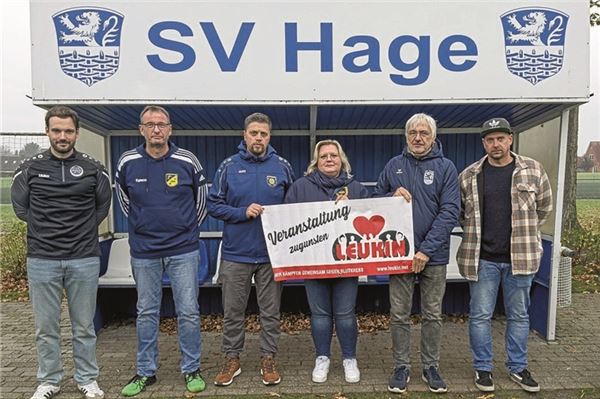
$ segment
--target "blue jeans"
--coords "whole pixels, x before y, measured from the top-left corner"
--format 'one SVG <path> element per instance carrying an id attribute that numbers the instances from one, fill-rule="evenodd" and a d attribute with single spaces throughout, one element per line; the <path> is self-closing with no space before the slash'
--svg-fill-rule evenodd
<path id="1" fill-rule="evenodd" d="M 136 325 L 138 341 L 137 360 L 137 375 L 149 377 L 155 375 L 158 365 L 158 339 L 162 293 L 162 275 L 165 270 L 169 275 L 177 317 L 179 346 L 182 354 L 180 365 L 182 373 L 187 374 L 195 371 L 200 368 L 200 361 L 201 341 L 199 307 L 198 303 L 199 285 L 197 278 L 199 261 L 199 251 L 194 251 L 186 254 L 154 259 L 131 258 L 131 263 L 138 296 L 137 303 L 137 316 Z"/>
<path id="2" fill-rule="evenodd" d="M 74 378 L 77 384 L 84 385 L 96 380 L 99 372 L 96 360 L 96 337 L 93 321 L 96 305 L 96 299 L 100 262 L 98 257 L 69 260 L 51 260 L 35 258 L 27 258 L 27 269 L 29 289 L 35 320 L 36 331 L 35 336 L 39 364 L 37 376 L 39 382 L 59 385 L 64 376 L 60 344 L 61 339 L 60 332 L 61 305 L 64 289 L 68 302 L 68 307 L 71 324 L 74 368 L 75 368 Z"/>
<path id="3" fill-rule="evenodd" d="M 311 332 L 316 351 L 316 356 L 325 356 L 330 357 L 330 350 L 334 321 L 336 333 L 340 344 L 343 359 L 349 359 L 356 358 L 356 350 L 358 329 L 355 308 L 358 285 L 358 278 L 351 278 L 315 279 L 305 280 L 304 282 L 311 313 Z"/>
<path id="4" fill-rule="evenodd" d="M 492 361 L 493 357 L 492 342 L 491 319 L 493 315 L 500 283 L 502 283 L 506 321 L 505 343 L 507 355 L 506 366 L 510 372 L 520 372 L 528 366 L 527 351 L 529 328 L 529 319 L 528 310 L 530 303 L 530 290 L 534 275 L 512 275 L 511 263 L 498 263 L 480 260 L 478 270 L 478 281 L 470 281 L 470 302 L 469 331 L 470 345 L 473 356 L 473 367 L 477 370 L 492 371 Z"/>

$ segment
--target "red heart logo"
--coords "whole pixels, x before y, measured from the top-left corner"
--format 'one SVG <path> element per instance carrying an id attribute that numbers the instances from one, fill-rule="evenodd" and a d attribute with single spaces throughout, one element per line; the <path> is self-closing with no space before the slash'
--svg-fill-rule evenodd
<path id="1" fill-rule="evenodd" d="M 369 234 L 373 236 L 371 237 L 376 237 L 378 233 L 382 230 L 385 224 L 385 221 L 383 217 L 379 215 L 375 215 L 368 219 L 362 216 L 356 217 L 353 221 L 353 225 L 357 232 L 363 237 L 370 238 Z"/>

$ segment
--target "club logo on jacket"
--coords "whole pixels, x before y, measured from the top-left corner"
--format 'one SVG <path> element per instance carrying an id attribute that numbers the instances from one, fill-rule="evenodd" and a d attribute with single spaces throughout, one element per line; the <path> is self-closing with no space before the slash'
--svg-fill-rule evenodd
<path id="1" fill-rule="evenodd" d="M 165 180 L 168 187 L 174 187 L 178 185 L 178 174 L 174 173 L 166 173 L 165 176 Z"/>
<path id="2" fill-rule="evenodd" d="M 426 170 L 424 174 L 424 184 L 429 185 L 430 185 L 433 183 L 434 179 L 434 171 L 432 170 Z"/>
<path id="3" fill-rule="evenodd" d="M 75 165 L 71 167 L 69 171 L 72 176 L 75 177 L 81 177 L 83 174 L 83 169 L 82 167 L 78 165 Z"/>
<path id="4" fill-rule="evenodd" d="M 267 184 L 271 187 L 275 187 L 277 184 L 277 177 L 275 176 L 266 176 L 266 180 Z"/>
<path id="5" fill-rule="evenodd" d="M 348 195 L 348 187 L 346 186 L 342 186 L 344 187 L 341 187 L 335 191 L 335 195 L 336 199 Z"/>

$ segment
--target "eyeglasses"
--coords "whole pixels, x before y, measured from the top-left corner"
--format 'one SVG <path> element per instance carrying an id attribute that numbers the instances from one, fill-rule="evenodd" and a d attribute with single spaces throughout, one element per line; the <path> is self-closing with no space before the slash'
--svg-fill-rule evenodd
<path id="1" fill-rule="evenodd" d="M 419 136 L 422 138 L 428 138 L 433 135 L 432 134 L 432 133 L 425 131 L 409 131 L 408 134 L 409 138 L 413 139 Z"/>
<path id="2" fill-rule="evenodd" d="M 168 124 L 162 123 L 158 123 L 148 122 L 140 125 L 143 126 L 147 129 L 150 130 L 154 130 L 156 126 L 159 130 L 163 131 L 172 125 L 169 122 Z"/>

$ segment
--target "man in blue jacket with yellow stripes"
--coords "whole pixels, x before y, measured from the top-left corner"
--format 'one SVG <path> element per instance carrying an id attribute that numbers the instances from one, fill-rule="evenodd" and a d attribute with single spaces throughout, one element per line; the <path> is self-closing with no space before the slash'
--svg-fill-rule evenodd
<path id="1" fill-rule="evenodd" d="M 187 390 L 191 392 L 199 392 L 205 389 L 205 383 L 200 375 L 201 342 L 198 297 L 199 238 L 200 226 L 206 215 L 207 182 L 200 163 L 194 154 L 178 147 L 170 139 L 172 131 L 169 113 L 165 108 L 152 105 L 144 108 L 140 115 L 140 132 L 146 143 L 123 153 L 118 162 L 116 176 L 116 190 L 120 205 L 128 221 L 128 229 L 132 268 L 138 294 L 136 327 L 138 342 L 136 375 L 128 382 L 121 392 L 123 396 L 135 396 L 155 382 L 158 365 L 158 337 L 162 289 L 163 271 L 169 275 L 177 317 L 179 346 L 182 353 L 181 368 Z"/>
<path id="2" fill-rule="evenodd" d="M 215 380 L 215 386 L 229 386 L 235 377 L 242 372 L 239 357 L 244 345 L 244 328 L 245 312 L 251 288 L 252 277 L 255 281 L 261 326 L 260 339 L 261 360 L 260 365 L 262 382 L 266 385 L 276 385 L 282 380 L 276 368 L 274 357 L 277 352 L 280 333 L 280 307 L 281 285 L 275 282 L 263 234 L 260 217 L 264 205 L 281 204 L 294 178 L 290 164 L 269 145 L 272 125 L 269 116 L 259 113 L 254 113 L 246 118 L 242 141 L 238 147 L 239 152 L 223 161 L 217 171 L 209 194 L 208 211 L 211 216 L 224 221 L 219 278 L 222 283 L 222 299 L 224 311 L 223 342 L 222 349 L 225 355 L 225 361 Z"/>

